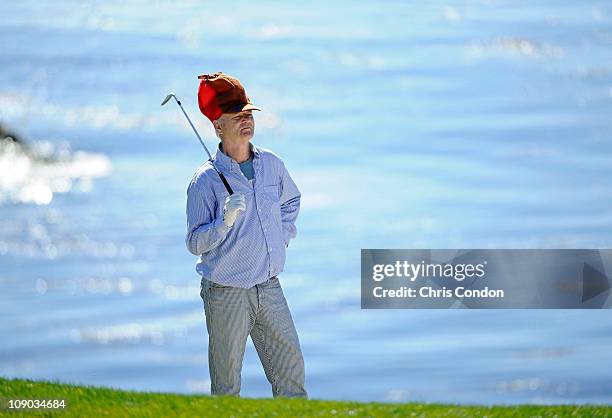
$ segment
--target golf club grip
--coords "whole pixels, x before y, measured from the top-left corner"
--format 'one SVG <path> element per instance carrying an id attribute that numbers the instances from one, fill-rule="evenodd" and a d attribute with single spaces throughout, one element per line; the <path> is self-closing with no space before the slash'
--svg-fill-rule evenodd
<path id="1" fill-rule="evenodd" d="M 220 171 L 219 173 L 218 173 L 225 187 L 229 194 L 229 195 L 233 195 L 234 192 L 233 191 L 225 177 Z"/>

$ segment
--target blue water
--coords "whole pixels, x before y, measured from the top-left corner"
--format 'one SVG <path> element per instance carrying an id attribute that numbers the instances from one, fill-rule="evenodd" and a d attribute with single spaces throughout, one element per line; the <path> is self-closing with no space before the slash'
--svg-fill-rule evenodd
<path id="1" fill-rule="evenodd" d="M 184 247 L 184 207 L 187 182 L 206 157 L 177 107 L 159 107 L 168 91 L 176 92 L 211 148 L 215 142 L 212 127 L 196 110 L 197 75 L 221 70 L 240 78 L 253 101 L 265 110 L 256 115 L 255 142 L 281 155 L 302 192 L 302 208 L 281 281 L 298 330 L 306 363 L 306 386 L 312 398 L 391 401 L 437 401 L 461 403 L 612 403 L 612 317 L 608 311 L 463 311 L 360 310 L 360 248 L 612 248 L 612 6 L 608 1 L 562 2 L 449 1 L 443 4 L 409 5 L 399 2 L 312 2 L 300 5 L 277 2 L 237 2 L 231 8 L 218 3 L 119 1 L 92 3 L 64 0 L 52 2 L 5 2 L 0 5 L 0 121 L 30 140 L 42 155 L 65 156 L 63 162 L 43 162 L 28 156 L 0 157 L 0 375 L 65 381 L 151 391 L 208 393 L 207 337 L 194 260 Z M 242 397 L 268 397 L 271 391 L 251 342 L 244 358 Z"/>

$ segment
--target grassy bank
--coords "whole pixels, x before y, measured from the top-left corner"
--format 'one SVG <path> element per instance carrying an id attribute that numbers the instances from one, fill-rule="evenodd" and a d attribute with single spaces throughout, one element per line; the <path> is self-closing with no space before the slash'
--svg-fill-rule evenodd
<path id="1" fill-rule="evenodd" d="M 251 417 L 295 417 L 318 416 L 383 417 L 550 417 L 612 417 L 612 406 L 532 406 L 528 405 L 484 407 L 478 406 L 460 406 L 437 404 L 409 403 L 400 404 L 288 399 L 258 399 L 153 393 L 146 393 L 116 390 L 112 389 L 15 379 L 0 379 L 0 394 L 4 415 L 8 399 L 65 399 L 68 407 L 52 415 L 88 417 L 113 416 L 160 417 L 177 416 L 193 417 L 220 416 Z M 49 415 L 51 410 L 35 411 L 11 412 L 11 416 Z"/>

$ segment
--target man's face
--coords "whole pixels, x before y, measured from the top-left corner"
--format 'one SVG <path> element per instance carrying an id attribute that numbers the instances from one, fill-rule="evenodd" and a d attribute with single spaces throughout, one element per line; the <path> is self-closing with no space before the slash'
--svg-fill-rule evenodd
<path id="1" fill-rule="evenodd" d="M 217 120 L 218 124 L 214 124 L 217 130 L 220 134 L 223 140 L 238 141 L 249 141 L 254 135 L 254 119 L 252 114 L 252 110 L 248 110 L 237 113 L 228 113 L 224 114 Z"/>

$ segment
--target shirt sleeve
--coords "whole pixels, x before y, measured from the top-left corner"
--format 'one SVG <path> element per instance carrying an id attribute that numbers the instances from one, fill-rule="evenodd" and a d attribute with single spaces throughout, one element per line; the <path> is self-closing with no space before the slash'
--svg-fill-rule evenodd
<path id="1" fill-rule="evenodd" d="M 194 181 L 190 183 L 187 192 L 186 217 L 187 217 L 187 234 L 185 240 L 188 250 L 193 254 L 198 256 L 215 248 L 225 239 L 230 228 L 223 223 L 222 217 L 215 218 L 217 202 L 214 198 L 209 197 L 211 192 L 206 190 L 201 181 Z"/>
<path id="2" fill-rule="evenodd" d="M 281 205 L 281 217 L 284 239 L 286 246 L 288 246 L 289 241 L 296 237 L 297 231 L 295 224 L 299 211 L 301 194 L 296 184 L 290 176 L 283 163 L 281 161 L 281 197 L 280 201 Z"/>

